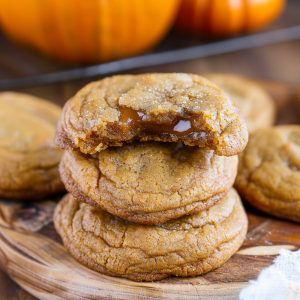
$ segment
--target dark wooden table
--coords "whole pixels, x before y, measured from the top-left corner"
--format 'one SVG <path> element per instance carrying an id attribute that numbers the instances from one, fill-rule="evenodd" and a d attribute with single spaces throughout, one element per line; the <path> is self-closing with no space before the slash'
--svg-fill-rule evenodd
<path id="1" fill-rule="evenodd" d="M 223 72 L 239 74 L 249 77 L 281 82 L 296 86 L 300 86 L 300 40 L 273 45 L 261 47 L 249 50 L 240 51 L 188 61 L 144 68 L 136 69 L 129 72 L 133 74 L 149 72 L 186 72 L 199 74 L 203 74 L 211 72 Z M 24 50 L 23 57 L 19 55 L 19 50 L 13 45 L 6 41 L 3 36 L 0 36 L 0 79 L 11 78 L 35 74 L 38 72 L 50 72 L 62 70 L 67 67 L 58 63 L 46 60 L 38 55 L 27 50 Z M 15 91 L 27 93 L 47 99 L 61 105 L 79 89 L 92 80 L 97 80 L 102 77 L 95 77 L 91 79 L 85 79 L 45 85 L 34 86 L 14 89 Z M 15 284 L 0 270 L 0 300 L 22 299 L 31 300 L 35 298 L 30 295 Z M 286 12 L 278 22 L 281 24 L 294 25 L 296 19 L 300 25 L 300 0 L 288 0 L 289 4 Z"/>

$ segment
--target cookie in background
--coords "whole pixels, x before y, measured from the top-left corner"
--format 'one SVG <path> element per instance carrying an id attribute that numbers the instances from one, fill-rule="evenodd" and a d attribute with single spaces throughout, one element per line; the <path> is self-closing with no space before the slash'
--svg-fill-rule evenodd
<path id="1" fill-rule="evenodd" d="M 245 118 L 249 133 L 253 132 L 258 129 L 270 126 L 274 124 L 276 117 L 276 107 L 272 99 L 264 89 L 258 84 L 241 76 L 231 74 L 213 73 L 204 75 L 204 77 L 213 82 L 228 94 L 233 102 L 240 110 Z"/>
<path id="2" fill-rule="evenodd" d="M 248 144 L 246 148 L 239 156 L 239 162 L 238 173 L 235 184 L 236 189 L 245 200 L 255 207 L 271 215 L 290 220 L 300 222 L 300 184 L 300 125 L 283 125 L 268 128 L 258 131 L 250 135 Z"/>
<path id="3" fill-rule="evenodd" d="M 0 94 L 0 170 L 1 174 L 0 179 L 0 197 L 21 200 L 39 200 L 51 195 L 64 191 L 64 187 L 59 177 L 58 167 L 63 151 L 55 146 L 53 142 L 54 134 L 58 119 L 61 113 L 61 108 L 54 104 L 33 96 L 14 92 L 4 92 Z"/>

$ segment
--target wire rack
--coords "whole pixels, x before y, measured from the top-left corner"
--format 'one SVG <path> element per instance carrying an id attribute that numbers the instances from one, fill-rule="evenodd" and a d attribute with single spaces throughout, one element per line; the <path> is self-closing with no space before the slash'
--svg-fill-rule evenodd
<path id="1" fill-rule="evenodd" d="M 296 40 L 300 39 L 300 0 L 290 0 L 284 13 L 281 18 L 263 31 L 249 35 L 239 36 L 234 38 L 222 40 L 207 40 L 197 37 L 191 37 L 172 32 L 167 37 L 155 50 L 142 55 L 95 65 L 83 66 L 73 66 L 61 64 L 50 60 L 28 49 L 20 48 L 7 40 L 4 36 L 0 35 L 0 89 L 6 89 L 72 80 L 127 71 L 137 68 L 158 65 L 199 58 L 258 47 Z"/>

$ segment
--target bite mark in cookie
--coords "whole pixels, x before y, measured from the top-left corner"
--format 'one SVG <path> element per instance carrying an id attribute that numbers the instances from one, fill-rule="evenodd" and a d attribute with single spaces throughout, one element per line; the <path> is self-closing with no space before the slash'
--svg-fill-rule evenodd
<path id="1" fill-rule="evenodd" d="M 187 145 L 195 145 L 214 150 L 217 154 L 229 156 L 237 154 L 243 150 L 248 140 L 248 134 L 244 119 L 226 94 L 214 84 L 200 76 L 189 74 L 173 73 L 175 74 L 153 74 L 116 76 L 91 83 L 78 92 L 75 96 L 66 103 L 57 130 L 55 140 L 57 145 L 67 150 L 79 148 L 81 152 L 91 154 L 98 152 L 110 146 L 120 146 L 135 140 L 146 141 L 183 142 Z"/>

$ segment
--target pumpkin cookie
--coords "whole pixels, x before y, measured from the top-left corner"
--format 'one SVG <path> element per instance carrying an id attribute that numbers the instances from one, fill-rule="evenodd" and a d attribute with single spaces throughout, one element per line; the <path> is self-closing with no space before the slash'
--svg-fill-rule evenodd
<path id="1" fill-rule="evenodd" d="M 81 152 L 91 154 L 105 149 L 109 146 L 121 146 L 125 143 L 137 140 L 144 141 L 183 142 L 187 145 L 195 145 L 214 150 L 219 155 L 232 156 L 242 151 L 247 143 L 248 137 L 246 125 L 244 120 L 227 95 L 214 84 L 200 76 L 189 74 L 175 74 L 152 74 L 116 76 L 91 83 L 79 91 L 73 98 L 68 101 L 64 107 L 55 137 L 55 143 L 60 147 L 67 150 L 79 148 Z"/>
<path id="2" fill-rule="evenodd" d="M 245 118 L 249 132 L 254 132 L 255 130 L 273 125 L 275 121 L 276 112 L 276 108 L 274 103 L 270 97 L 259 85 L 252 81 L 247 79 L 240 76 L 229 74 L 209 74 L 204 76 L 213 82 L 217 85 L 223 90 L 228 93 L 231 99 L 234 103 L 240 110 Z"/>
<path id="3" fill-rule="evenodd" d="M 260 210 L 278 217 L 300 222 L 300 126 L 294 125 L 283 125 L 261 130 L 250 135 L 249 143 L 244 151 L 239 157 L 240 160 L 238 170 L 238 174 L 235 185 L 240 194 L 251 204 Z"/>
<path id="4" fill-rule="evenodd" d="M 216 205 L 209 209 L 200 213 L 186 216 L 156 226 L 135 224 L 114 216 L 100 209 L 79 202 L 69 194 L 58 204 L 54 216 L 54 224 L 57 231 L 60 235 L 66 248 L 79 262 L 96 271 L 111 276 L 125 277 L 137 281 L 148 281 L 159 280 L 173 275 L 180 276 L 193 276 L 202 274 L 217 268 L 224 263 L 236 252 L 243 242 L 247 229 L 247 217 L 239 197 L 236 192 L 232 189 L 227 196 Z"/>
<path id="5" fill-rule="evenodd" d="M 113 147 L 92 155 L 83 154 L 79 151 L 65 152 L 60 167 L 60 173 L 67 190 L 78 200 L 100 208 L 129 221 L 144 224 L 156 224 L 188 214 L 202 211 L 214 205 L 227 194 L 234 182 L 236 175 L 238 160 L 237 156 L 218 156 L 211 150 L 203 148 L 187 146 L 182 143 L 136 142 L 119 147 Z"/>
<path id="6" fill-rule="evenodd" d="M 58 167 L 63 151 L 55 146 L 52 140 L 54 135 L 57 122 L 61 112 L 59 107 L 51 103 L 29 95 L 9 92 L 0 93 L 0 169 L 1 173 L 0 180 L 0 197 L 27 200 L 34 200 L 41 199 L 49 195 L 63 191 L 64 187 L 59 177 Z"/>

